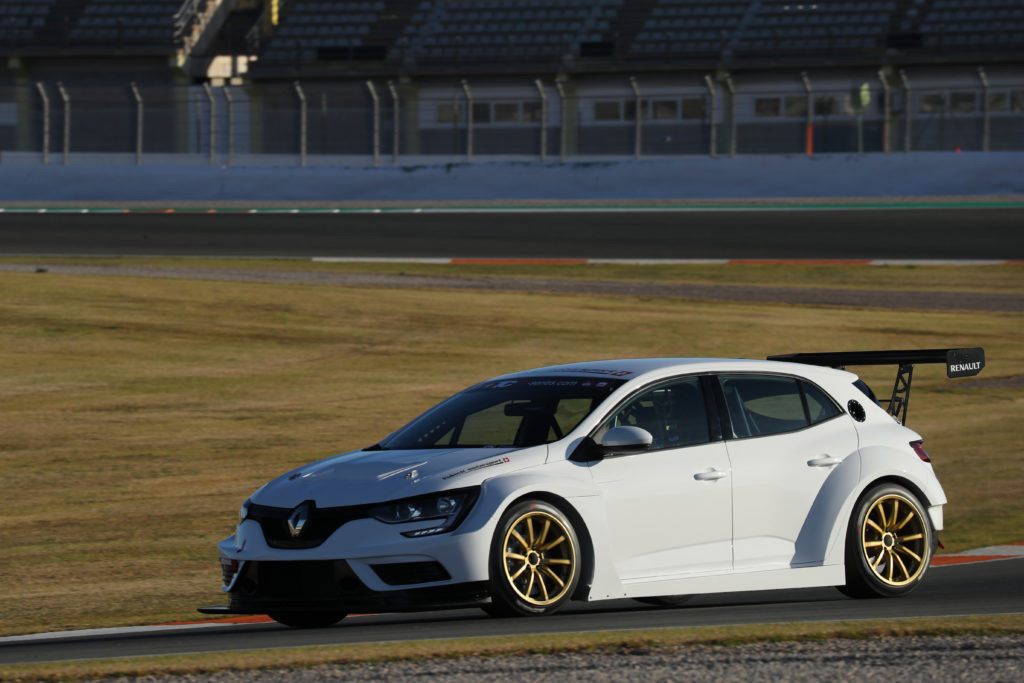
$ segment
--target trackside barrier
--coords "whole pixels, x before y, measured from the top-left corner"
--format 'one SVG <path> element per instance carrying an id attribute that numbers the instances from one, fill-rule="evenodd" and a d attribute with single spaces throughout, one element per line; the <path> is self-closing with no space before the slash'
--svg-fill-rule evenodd
<path id="1" fill-rule="evenodd" d="M 555 79 L 505 77 L 499 81 L 452 79 L 444 83 L 382 80 L 354 82 L 303 81 L 238 85 L 154 86 L 137 83 L 92 86 L 37 82 L 0 88 L 0 119 L 14 131 L 1 163 L 51 163 L 51 152 L 59 147 L 62 165 L 70 164 L 73 138 L 75 160 L 87 163 L 274 165 L 297 154 L 299 165 L 380 166 L 386 154 L 396 166 L 404 159 L 458 161 L 547 159 L 557 153 L 558 162 L 697 156 L 858 154 L 931 151 L 1024 151 L 1024 78 L 999 67 L 976 66 L 943 86 L 940 75 L 918 67 L 913 74 L 886 66 L 849 85 L 837 85 L 837 78 L 798 71 L 789 77 L 788 89 L 721 71 L 676 79 L 661 75 L 623 76 L 615 82 L 559 74 Z"/>

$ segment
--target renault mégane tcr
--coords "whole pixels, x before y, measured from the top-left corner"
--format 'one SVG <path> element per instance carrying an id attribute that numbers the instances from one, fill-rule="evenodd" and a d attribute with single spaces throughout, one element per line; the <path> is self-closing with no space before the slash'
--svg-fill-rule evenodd
<path id="1" fill-rule="evenodd" d="M 948 377 L 977 375 L 985 364 L 981 348 L 800 354 L 758 360 L 689 358 L 609 360 L 548 367 L 492 378 L 456 394 L 372 446 L 299 467 L 264 485 L 243 503 L 236 532 L 218 545 L 228 606 L 201 608 L 206 613 L 264 614 L 294 627 L 327 626 L 353 612 L 411 610 L 477 605 L 494 615 L 545 615 L 570 602 L 627 598 L 672 605 L 693 594 L 833 585 L 853 597 L 902 596 L 922 581 L 936 546 L 946 498 L 918 434 L 904 426 L 913 369 L 916 363 L 945 363 Z M 837 367 L 888 363 L 899 367 L 892 397 L 881 403 L 859 377 Z"/>

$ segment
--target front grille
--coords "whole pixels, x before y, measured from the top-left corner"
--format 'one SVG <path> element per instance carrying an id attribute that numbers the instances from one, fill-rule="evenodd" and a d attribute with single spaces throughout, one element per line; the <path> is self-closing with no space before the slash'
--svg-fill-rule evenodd
<path id="1" fill-rule="evenodd" d="M 298 549 L 313 548 L 319 546 L 339 528 L 347 522 L 366 517 L 367 506 L 355 506 L 324 508 L 319 509 L 311 504 L 308 519 L 299 537 L 292 537 L 288 525 L 288 520 L 295 510 L 294 508 L 282 508 L 253 504 L 249 506 L 248 518 L 258 522 L 262 529 L 264 537 L 270 547 L 282 549 Z"/>
<path id="2" fill-rule="evenodd" d="M 435 561 L 427 561 L 423 562 L 415 562 L 380 564 L 371 565 L 371 567 L 384 583 L 392 586 L 417 584 L 448 580 L 451 578 L 444 566 Z"/>
<path id="3" fill-rule="evenodd" d="M 365 592 L 365 587 L 358 580 L 346 562 L 328 560 L 324 561 L 265 561 L 254 563 L 253 571 L 246 577 L 253 580 L 255 585 L 245 585 L 242 590 L 248 590 L 266 599 L 323 600 L 338 599 L 348 594 Z"/>

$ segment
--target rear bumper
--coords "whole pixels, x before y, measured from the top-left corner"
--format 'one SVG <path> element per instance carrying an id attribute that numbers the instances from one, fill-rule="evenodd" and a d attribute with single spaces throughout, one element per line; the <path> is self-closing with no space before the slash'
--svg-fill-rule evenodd
<path id="1" fill-rule="evenodd" d="M 200 612 L 208 614 L 265 614 L 277 612 L 314 612 L 318 611 L 365 612 L 394 612 L 467 607 L 484 604 L 490 600 L 486 582 L 449 583 L 435 586 L 379 591 L 368 588 L 345 560 L 320 560 L 316 561 L 280 561 L 246 562 L 229 593 L 230 603 L 225 606 L 199 608 Z"/>

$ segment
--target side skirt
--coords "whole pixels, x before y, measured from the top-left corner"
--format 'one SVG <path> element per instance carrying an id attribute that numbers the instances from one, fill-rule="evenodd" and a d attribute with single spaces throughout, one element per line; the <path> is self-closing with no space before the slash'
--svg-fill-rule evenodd
<path id="1" fill-rule="evenodd" d="M 623 586 L 625 594 L 621 596 L 630 598 L 768 590 L 838 586 L 846 583 L 844 565 L 839 565 L 742 572 L 691 577 L 670 577 L 632 582 Z"/>

